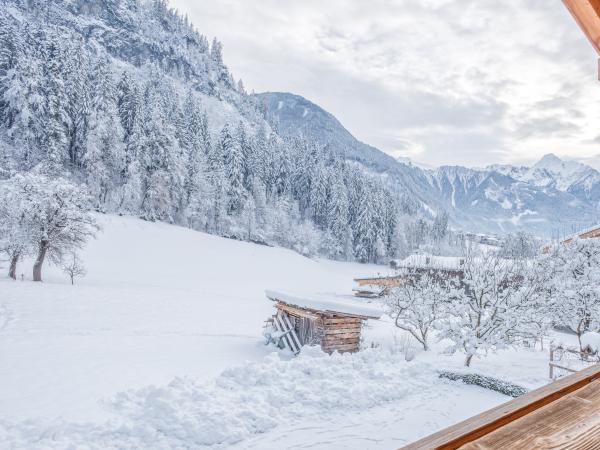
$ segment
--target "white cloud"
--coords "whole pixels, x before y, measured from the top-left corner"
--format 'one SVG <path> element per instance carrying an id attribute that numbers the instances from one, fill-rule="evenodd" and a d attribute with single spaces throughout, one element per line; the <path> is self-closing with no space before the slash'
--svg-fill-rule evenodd
<path id="1" fill-rule="evenodd" d="M 357 137 L 394 155 L 417 156 L 424 163 L 481 165 L 493 162 L 531 162 L 549 151 L 579 159 L 599 154 L 600 86 L 596 80 L 596 55 L 561 3 L 544 0 L 377 0 L 366 2 L 359 0 L 263 0 L 258 2 L 241 0 L 202 1 L 172 0 L 172 5 L 188 15 L 202 33 L 219 38 L 225 44 L 225 59 L 237 77 L 243 78 L 246 87 L 258 91 L 288 91 L 302 95 L 333 113 Z"/>

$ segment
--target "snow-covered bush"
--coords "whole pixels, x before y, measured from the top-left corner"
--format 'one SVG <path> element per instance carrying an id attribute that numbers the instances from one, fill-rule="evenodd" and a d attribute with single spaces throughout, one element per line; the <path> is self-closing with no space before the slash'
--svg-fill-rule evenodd
<path id="1" fill-rule="evenodd" d="M 581 343 L 581 349 L 588 352 L 597 354 L 596 353 L 600 352 L 600 333 L 596 332 L 587 332 L 582 335 L 580 339 Z"/>
<path id="2" fill-rule="evenodd" d="M 466 384 L 478 386 L 495 391 L 507 396 L 518 397 L 528 392 L 526 388 L 509 382 L 492 377 L 471 373 L 459 373 L 446 371 L 442 371 L 439 375 L 440 377 L 455 381 L 461 381 Z"/>

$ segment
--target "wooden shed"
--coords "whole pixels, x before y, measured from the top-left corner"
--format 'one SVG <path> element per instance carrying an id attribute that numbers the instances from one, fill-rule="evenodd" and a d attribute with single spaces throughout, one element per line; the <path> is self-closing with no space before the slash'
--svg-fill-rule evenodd
<path id="1" fill-rule="evenodd" d="M 301 295 L 275 291 L 266 291 L 266 297 L 275 303 L 276 312 L 268 321 L 270 329 L 275 332 L 269 332 L 268 339 L 288 348 L 295 353 L 299 353 L 302 347 L 306 345 L 312 346 L 319 345 L 326 352 L 331 353 L 335 351 L 344 352 L 355 352 L 359 350 L 362 330 L 364 322 L 369 319 L 379 319 L 382 313 L 379 308 L 357 301 L 351 296 L 313 294 L 309 295 Z"/>

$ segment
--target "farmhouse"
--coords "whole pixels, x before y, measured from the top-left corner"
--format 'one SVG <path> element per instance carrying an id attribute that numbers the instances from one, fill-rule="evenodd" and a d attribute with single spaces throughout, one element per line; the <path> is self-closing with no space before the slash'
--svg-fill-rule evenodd
<path id="1" fill-rule="evenodd" d="M 391 260 L 390 267 L 396 270 L 396 274 L 389 276 L 365 278 L 358 278 L 354 279 L 358 286 L 354 290 L 355 296 L 371 298 L 376 297 L 380 297 L 388 294 L 391 288 L 400 286 L 419 274 L 427 273 L 447 277 L 458 277 L 462 276 L 465 260 L 461 257 L 436 256 L 425 254 L 413 254 L 402 260 Z"/>
<path id="2" fill-rule="evenodd" d="M 595 225 L 577 232 L 560 240 L 560 244 L 567 245 L 571 243 L 575 238 L 584 239 L 594 239 L 600 237 L 600 225 Z M 542 249 L 542 253 L 548 253 L 553 246 L 550 244 L 546 244 Z"/>
<path id="3" fill-rule="evenodd" d="M 561 241 L 562 244 L 568 244 L 576 237 L 583 239 L 589 239 L 596 238 L 600 237 L 600 225 L 595 225 L 586 229 L 585 229 L 578 232 L 573 235 L 569 236 Z"/>
<path id="4" fill-rule="evenodd" d="M 381 309 L 355 301 L 351 296 L 327 295 L 313 295 L 307 296 L 275 291 L 266 291 L 267 298 L 275 303 L 276 313 L 268 320 L 269 330 L 267 336 L 269 342 L 274 342 L 288 348 L 296 354 L 300 352 L 302 347 L 306 345 L 312 346 L 319 345 L 326 352 L 331 353 L 335 351 L 344 352 L 355 352 L 359 350 L 362 328 L 365 321 L 369 319 L 379 319 L 382 314 Z"/>

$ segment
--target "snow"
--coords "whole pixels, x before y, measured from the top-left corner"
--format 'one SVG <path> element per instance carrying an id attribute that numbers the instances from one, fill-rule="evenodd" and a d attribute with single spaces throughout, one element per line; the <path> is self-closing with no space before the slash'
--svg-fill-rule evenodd
<path id="1" fill-rule="evenodd" d="M 565 191 L 574 183 L 583 177 L 591 171 L 591 167 L 576 161 L 562 159 L 553 154 L 547 154 L 531 168 L 527 175 L 529 179 L 534 181 L 538 178 L 544 178 L 544 172 L 550 174 L 558 190 Z"/>
<path id="2" fill-rule="evenodd" d="M 338 312 L 348 314 L 364 316 L 377 319 L 381 317 L 383 309 L 367 304 L 365 300 L 361 301 L 357 301 L 354 296 L 348 295 L 316 294 L 300 294 L 278 291 L 267 290 L 265 293 L 268 298 L 274 301 L 281 301 L 290 305 L 322 311 Z"/>
<path id="3" fill-rule="evenodd" d="M 456 391 L 475 394 L 475 399 L 494 404 L 500 403 L 506 398 L 501 395 L 442 381 L 422 363 L 406 363 L 400 355 L 378 350 L 366 350 L 354 355 L 327 355 L 316 349 L 306 349 L 296 359 L 288 360 L 274 352 L 257 362 L 251 362 L 226 370 L 214 380 L 207 382 L 178 377 L 165 386 L 150 386 L 117 394 L 108 402 L 119 420 L 91 426 L 57 423 L 45 426 L 26 424 L 13 425 L 4 443 L 11 447 L 63 448 L 67 445 L 91 448 L 224 448 L 255 435 L 275 431 L 279 424 L 296 424 L 304 419 L 314 426 L 314 418 L 322 417 L 331 422 L 336 415 L 354 413 L 359 415 L 370 408 L 406 401 L 415 408 L 430 400 L 438 408 L 461 403 Z M 259 438 L 262 443 L 257 448 L 275 448 L 272 433 Z M 470 414 L 471 408 L 462 406 L 459 418 Z M 456 418 L 444 417 L 434 425 L 446 424 Z M 429 387 L 433 384 L 441 385 L 434 395 Z M 404 408 L 402 420 L 410 418 Z M 417 436 L 414 426 L 408 436 Z M 440 392 L 445 393 L 444 402 L 440 401 Z M 306 435 L 300 434 L 296 437 L 306 439 Z M 352 443 L 362 447 L 361 441 Z M 423 412 L 416 417 L 425 418 Z"/>
<path id="4" fill-rule="evenodd" d="M 582 348 L 589 348 L 592 352 L 596 353 L 596 352 L 600 351 L 600 333 L 594 332 L 585 332 L 581 337 L 581 344 Z"/>
<path id="5" fill-rule="evenodd" d="M 231 448 L 394 448 L 508 400 L 505 396 L 461 383 L 438 379 L 437 370 L 462 370 L 463 356 L 443 353 L 449 342 L 433 342 L 430 352 L 420 352 L 409 336 L 394 327 L 389 317 L 368 321 L 363 331 L 363 350 L 357 353 L 329 356 L 314 348 L 304 348 L 299 358 L 265 345 L 261 326 L 274 309 L 264 298 L 265 289 L 350 294 L 356 275 L 383 271 L 385 267 L 310 259 L 286 250 L 221 238 L 167 224 L 143 222 L 134 218 L 98 215 L 103 230 L 81 255 L 89 274 L 72 286 L 57 267 L 45 267 L 44 283 L 29 282 L 30 260 L 18 267 L 27 276 L 25 281 L 0 280 L 0 449 Z M 510 349 L 473 360 L 473 370 L 532 388 L 546 383 L 548 354 L 535 349 Z"/>
<path id="6" fill-rule="evenodd" d="M 402 260 L 397 262 L 396 264 L 398 268 L 429 268 L 446 269 L 450 270 L 459 269 L 464 265 L 464 258 L 459 257 L 437 256 L 426 254 L 413 254 Z"/>

